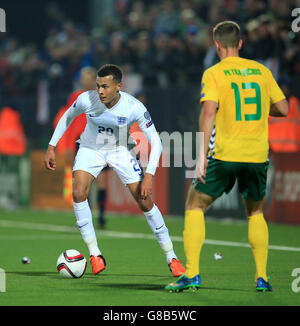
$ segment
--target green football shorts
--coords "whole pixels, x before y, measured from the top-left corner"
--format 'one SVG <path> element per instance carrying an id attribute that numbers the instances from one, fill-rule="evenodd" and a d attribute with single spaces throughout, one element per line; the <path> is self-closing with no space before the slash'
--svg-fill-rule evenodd
<path id="1" fill-rule="evenodd" d="M 199 180 L 196 184 L 194 179 L 195 189 L 206 194 L 216 198 L 220 196 L 224 193 L 229 193 L 237 180 L 239 191 L 245 199 L 249 199 L 255 201 L 259 201 L 264 198 L 266 190 L 267 172 L 269 164 L 269 161 L 262 163 L 227 162 L 215 159 L 210 159 L 208 163 L 207 171 L 204 184 Z"/>

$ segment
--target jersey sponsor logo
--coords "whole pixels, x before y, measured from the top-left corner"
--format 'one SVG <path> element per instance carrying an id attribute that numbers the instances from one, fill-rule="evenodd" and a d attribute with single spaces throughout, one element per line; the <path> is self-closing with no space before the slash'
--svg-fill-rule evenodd
<path id="1" fill-rule="evenodd" d="M 89 117 L 96 117 L 96 114 L 89 114 Z"/>

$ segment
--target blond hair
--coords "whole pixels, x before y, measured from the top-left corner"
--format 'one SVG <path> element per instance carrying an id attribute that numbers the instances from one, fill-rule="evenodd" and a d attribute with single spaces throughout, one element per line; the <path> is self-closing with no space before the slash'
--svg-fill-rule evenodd
<path id="1" fill-rule="evenodd" d="M 241 38 L 240 33 L 240 28 L 238 24 L 232 21 L 224 21 L 219 23 L 214 27 L 213 32 L 213 38 L 214 40 L 219 42 L 224 48 L 237 48 L 239 44 Z"/>

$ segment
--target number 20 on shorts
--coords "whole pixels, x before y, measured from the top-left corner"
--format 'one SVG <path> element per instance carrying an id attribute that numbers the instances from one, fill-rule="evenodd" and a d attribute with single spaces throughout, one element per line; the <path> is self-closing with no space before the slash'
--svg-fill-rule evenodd
<path id="1" fill-rule="evenodd" d="M 248 90 L 250 89 L 254 89 L 255 91 L 255 97 L 245 97 L 244 100 L 244 104 L 255 104 L 256 106 L 256 113 L 254 114 L 244 114 L 244 120 L 247 121 L 255 121 L 260 120 L 262 114 L 261 107 L 261 89 L 258 83 L 254 82 L 250 82 L 248 83 L 242 83 L 242 89 Z M 242 110 L 241 94 L 239 85 L 233 82 L 232 81 L 231 86 L 231 87 L 234 91 L 235 100 L 236 114 L 236 120 L 239 121 L 243 121 Z"/>

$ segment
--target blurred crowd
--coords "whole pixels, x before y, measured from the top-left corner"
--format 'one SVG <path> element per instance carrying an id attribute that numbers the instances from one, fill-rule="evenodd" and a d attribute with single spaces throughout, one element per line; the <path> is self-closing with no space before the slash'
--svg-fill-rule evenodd
<path id="1" fill-rule="evenodd" d="M 120 65 L 125 73 L 137 73 L 141 75 L 144 88 L 154 87 L 191 86 L 198 87 L 203 71 L 218 61 L 212 40 L 212 29 L 215 24 L 223 20 L 234 20 L 240 24 L 244 41 L 241 56 L 259 61 L 268 66 L 278 80 L 282 75 L 291 78 L 300 72 L 300 33 L 294 33 L 291 29 L 292 18 L 291 13 L 293 8 L 300 7 L 300 0 L 134 0 L 114 0 L 114 16 L 102 21 L 102 26 L 91 27 L 79 25 L 69 17 L 68 12 L 63 12 L 55 2 L 47 6 L 45 13 L 47 27 L 43 45 L 38 45 L 33 43 L 25 44 L 15 36 L 8 33 L 0 33 L 0 93 L 13 100 L 24 96 L 36 94 L 38 81 L 44 80 L 48 82 L 50 91 L 70 92 L 77 86 L 80 69 L 87 66 L 99 67 L 105 63 L 114 63 Z"/>

